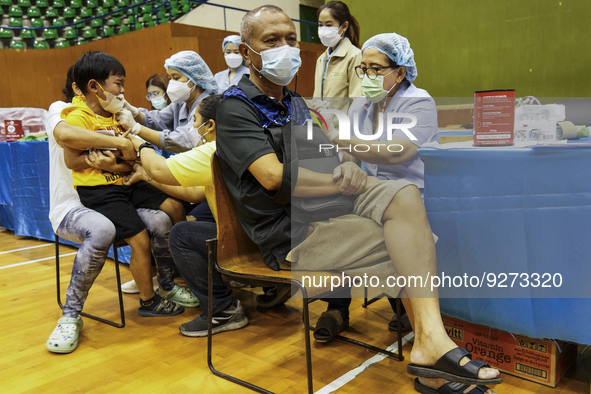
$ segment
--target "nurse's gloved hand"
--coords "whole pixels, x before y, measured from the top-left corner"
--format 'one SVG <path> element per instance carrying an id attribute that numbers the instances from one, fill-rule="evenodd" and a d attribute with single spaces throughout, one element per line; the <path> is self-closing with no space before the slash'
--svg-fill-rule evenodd
<path id="1" fill-rule="evenodd" d="M 141 129 L 141 125 L 135 121 L 133 116 L 131 112 L 127 109 L 123 109 L 116 114 L 116 118 L 119 124 L 121 124 L 126 130 L 132 134 L 137 135 Z"/>
<path id="2" fill-rule="evenodd" d="M 330 107 L 329 102 L 327 101 L 323 101 L 319 99 L 318 99 L 311 102 L 311 108 L 317 111 L 319 111 L 323 109 L 329 109 Z"/>
<path id="3" fill-rule="evenodd" d="M 139 115 L 139 109 L 133 106 L 126 100 L 124 100 L 124 108 L 129 111 L 130 111 L 134 119 L 135 118 Z"/>
<path id="4" fill-rule="evenodd" d="M 323 112 L 325 111 L 321 110 L 319 111 L 323 118 L 326 123 L 327 128 L 323 127 L 322 128 L 325 133 L 330 140 L 333 141 L 338 138 L 338 130 L 335 128 L 333 119 L 334 115 L 334 114 Z"/>

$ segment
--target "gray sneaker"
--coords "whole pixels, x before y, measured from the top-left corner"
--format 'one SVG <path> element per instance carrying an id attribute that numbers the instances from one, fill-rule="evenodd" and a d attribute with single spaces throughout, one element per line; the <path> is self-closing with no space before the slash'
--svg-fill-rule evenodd
<path id="1" fill-rule="evenodd" d="M 213 316 L 213 324 L 212 333 L 216 334 L 220 332 L 235 330 L 242 328 L 248 324 L 248 320 L 244 313 L 244 311 L 239 300 L 236 300 L 229 308 Z M 191 337 L 203 337 L 208 335 L 208 319 L 205 312 L 193 320 L 183 324 L 179 328 L 183 335 Z"/>

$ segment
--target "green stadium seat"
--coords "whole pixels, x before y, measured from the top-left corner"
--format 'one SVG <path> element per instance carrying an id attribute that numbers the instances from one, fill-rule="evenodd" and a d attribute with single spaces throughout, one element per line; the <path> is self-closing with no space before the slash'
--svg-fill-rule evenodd
<path id="1" fill-rule="evenodd" d="M 11 29 L 1 28 L 0 26 L 0 38 L 12 38 L 12 31 Z"/>
<path id="2" fill-rule="evenodd" d="M 49 0 L 37 0 L 35 4 L 38 7 L 43 8 L 47 8 L 49 6 L 48 1 Z"/>
<path id="3" fill-rule="evenodd" d="M 114 17 L 116 16 L 112 16 L 106 23 L 106 25 L 113 27 L 116 26 L 120 26 L 122 23 L 122 19 L 120 16 Z"/>
<path id="4" fill-rule="evenodd" d="M 44 27 L 43 20 L 39 18 L 32 18 L 31 21 L 31 27 Z"/>
<path id="5" fill-rule="evenodd" d="M 143 23 L 137 22 L 136 22 L 135 26 L 135 30 L 140 30 L 144 28 L 144 27 Z"/>
<path id="6" fill-rule="evenodd" d="M 69 27 L 65 29 L 64 34 L 65 39 L 71 40 L 76 38 L 76 32 L 74 28 L 70 27 Z"/>
<path id="7" fill-rule="evenodd" d="M 18 6 L 23 7 L 30 7 L 31 5 L 31 4 L 30 0 L 18 0 L 17 3 Z"/>
<path id="8" fill-rule="evenodd" d="M 99 0 L 87 0 L 86 5 L 87 8 L 97 8 L 99 6 L 98 1 Z"/>
<path id="9" fill-rule="evenodd" d="M 145 13 L 151 13 L 151 6 L 147 5 L 143 5 L 142 7 L 141 5 L 141 13 L 147 14 Z"/>
<path id="10" fill-rule="evenodd" d="M 62 26 L 66 24 L 66 21 L 64 17 L 57 17 L 52 20 L 52 26 Z"/>
<path id="11" fill-rule="evenodd" d="M 76 10 L 72 8 L 68 7 L 67 7 L 63 9 L 63 17 L 68 18 L 74 18 L 76 15 Z"/>
<path id="12" fill-rule="evenodd" d="M 73 18 L 71 23 L 76 23 L 81 21 L 85 19 L 78 16 L 77 16 Z"/>
<path id="13" fill-rule="evenodd" d="M 58 10 L 51 7 L 50 7 L 46 10 L 45 17 L 47 19 L 49 19 L 60 16 L 59 15 Z"/>
<path id="14" fill-rule="evenodd" d="M 93 16 L 92 13 L 92 9 L 88 8 L 82 8 L 79 16 L 84 19 L 89 18 Z"/>
<path id="15" fill-rule="evenodd" d="M 119 30 L 118 34 L 122 34 L 127 33 L 131 31 L 131 29 L 129 25 L 122 25 Z"/>
<path id="16" fill-rule="evenodd" d="M 10 0 L 0 0 L 0 6 L 6 6 L 10 7 L 12 5 L 12 1 Z"/>
<path id="17" fill-rule="evenodd" d="M 177 6 L 173 6 L 171 9 L 171 16 L 173 17 L 177 17 L 179 14 L 179 8 Z"/>
<path id="18" fill-rule="evenodd" d="M 62 48 L 69 47 L 70 45 L 70 44 L 67 40 L 63 38 L 58 38 L 60 39 L 57 39 L 54 47 L 57 48 Z"/>
<path id="19" fill-rule="evenodd" d="M 43 38 L 36 38 L 34 44 L 34 49 L 49 49 L 49 45 L 45 39 Z"/>
<path id="20" fill-rule="evenodd" d="M 188 3 L 182 4 L 181 2 L 181 9 L 183 14 L 185 14 L 189 12 L 190 10 L 190 5 Z"/>
<path id="21" fill-rule="evenodd" d="M 111 37 L 115 35 L 115 31 L 114 27 L 110 27 L 106 26 L 104 28 L 104 37 Z"/>
<path id="22" fill-rule="evenodd" d="M 151 19 L 147 22 L 146 27 L 151 27 L 156 26 L 156 21 Z"/>
<path id="23" fill-rule="evenodd" d="M 108 8 L 102 7 L 97 7 L 99 8 L 95 8 L 95 16 L 99 16 L 105 14 L 109 12 Z"/>
<path id="24" fill-rule="evenodd" d="M 152 15 L 148 13 L 147 13 L 143 15 L 142 20 L 144 23 L 148 22 L 152 20 Z"/>
<path id="25" fill-rule="evenodd" d="M 26 45 L 22 38 L 18 37 L 14 37 L 11 41 L 10 44 L 10 49 L 26 49 Z"/>
<path id="26" fill-rule="evenodd" d="M 87 28 L 83 29 L 83 38 L 87 39 L 96 38 L 97 36 L 97 30 L 94 28 Z"/>
<path id="27" fill-rule="evenodd" d="M 103 24 L 101 19 L 97 18 L 98 19 L 93 19 L 90 24 L 90 26 L 94 28 L 98 28 L 102 27 Z"/>
<path id="28" fill-rule="evenodd" d="M 102 7 L 107 8 L 114 7 L 114 0 L 104 0 L 102 6 Z"/>
<path id="29" fill-rule="evenodd" d="M 23 13 L 21 7 L 16 5 L 11 5 L 13 6 L 10 6 L 8 14 L 10 16 L 18 17 L 22 17 Z"/>
<path id="30" fill-rule="evenodd" d="M 76 45 L 80 45 L 84 44 L 88 42 L 88 40 L 83 39 L 79 39 L 77 43 L 76 44 Z"/>
<path id="31" fill-rule="evenodd" d="M 41 17 L 41 12 L 39 8 L 35 7 L 31 7 L 28 9 L 27 16 L 31 17 Z"/>
<path id="32" fill-rule="evenodd" d="M 36 37 L 32 30 L 30 29 L 23 29 L 22 31 L 21 29 L 20 37 L 24 39 L 30 39 Z"/>
<path id="33" fill-rule="evenodd" d="M 53 8 L 64 8 L 66 7 L 65 2 L 64 0 L 54 0 L 53 3 Z"/>
<path id="34" fill-rule="evenodd" d="M 129 0 L 119 0 L 117 4 L 117 7 L 120 8 L 124 8 L 130 5 L 130 4 Z"/>
<path id="35" fill-rule="evenodd" d="M 82 0 L 71 0 L 70 5 L 71 8 L 75 8 L 76 9 L 81 8 L 83 7 Z"/>
<path id="36" fill-rule="evenodd" d="M 56 39 L 58 36 L 57 29 L 49 28 L 43 30 L 43 37 L 46 39 Z"/>
<path id="37" fill-rule="evenodd" d="M 22 18 L 18 17 L 10 17 L 8 26 L 11 27 L 22 27 Z"/>

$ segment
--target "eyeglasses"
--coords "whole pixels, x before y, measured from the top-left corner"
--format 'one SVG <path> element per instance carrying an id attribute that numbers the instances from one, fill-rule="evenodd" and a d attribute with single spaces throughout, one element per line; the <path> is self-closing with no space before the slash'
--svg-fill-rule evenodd
<path id="1" fill-rule="evenodd" d="M 150 92 L 146 95 L 146 99 L 150 100 L 162 95 L 162 94 L 156 91 L 152 91 L 154 92 Z"/>
<path id="2" fill-rule="evenodd" d="M 370 80 L 374 80 L 377 79 L 379 71 L 383 70 L 384 69 L 391 68 L 390 66 L 382 67 L 376 67 L 364 68 L 361 66 L 356 66 L 355 68 L 355 72 L 358 77 L 358 78 L 363 79 L 366 74 Z M 393 67 L 396 68 L 398 67 Z"/>

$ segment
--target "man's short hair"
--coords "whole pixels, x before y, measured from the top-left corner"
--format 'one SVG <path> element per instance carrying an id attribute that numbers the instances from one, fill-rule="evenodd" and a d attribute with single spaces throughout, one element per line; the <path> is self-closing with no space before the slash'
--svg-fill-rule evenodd
<path id="1" fill-rule="evenodd" d="M 125 70 L 122 64 L 114 57 L 106 53 L 97 51 L 89 51 L 80 57 L 75 64 L 73 72 L 74 81 L 84 94 L 88 93 L 87 89 L 87 85 L 90 80 L 94 79 L 102 85 L 112 75 L 118 75 L 125 77 Z"/>
<path id="2" fill-rule="evenodd" d="M 273 5 L 263 5 L 252 10 L 246 14 L 242 19 L 240 25 L 240 34 L 242 42 L 250 45 L 252 41 L 252 36 L 256 22 L 256 17 L 259 12 L 264 11 L 277 13 L 278 12 L 284 12 L 281 8 Z"/>

